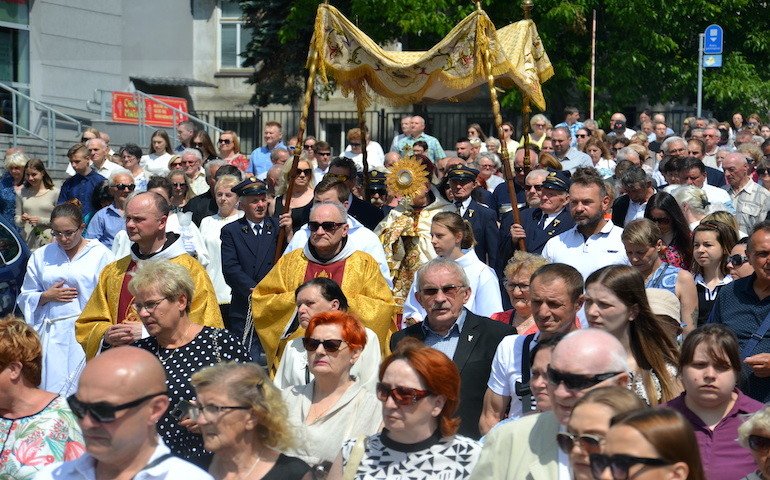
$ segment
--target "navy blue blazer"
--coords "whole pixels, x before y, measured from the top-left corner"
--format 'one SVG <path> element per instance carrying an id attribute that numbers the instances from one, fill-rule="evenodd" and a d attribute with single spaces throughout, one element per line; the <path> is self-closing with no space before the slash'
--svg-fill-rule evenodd
<path id="1" fill-rule="evenodd" d="M 273 267 L 279 228 L 277 220 L 273 217 L 266 217 L 261 236 L 257 236 L 244 217 L 226 225 L 222 228 L 220 236 L 222 243 L 221 250 L 222 270 L 225 281 L 232 289 L 232 299 L 229 312 L 230 317 L 241 320 L 245 320 L 252 290 Z"/>
<path id="2" fill-rule="evenodd" d="M 725 179 L 724 172 L 712 167 L 706 166 L 706 177 L 707 175 L 706 183 L 712 186 L 721 187 L 727 184 Z"/>
<path id="3" fill-rule="evenodd" d="M 492 204 L 487 204 L 496 214 L 498 218 L 502 217 L 499 210 L 502 205 L 511 203 L 506 183 L 504 182 L 495 187 L 495 189 L 492 195 Z M 516 194 L 518 206 L 526 203 L 525 189 L 514 181 L 514 189 Z"/>
<path id="4" fill-rule="evenodd" d="M 457 414 L 461 420 L 458 433 L 476 439 L 480 438 L 479 423 L 483 405 L 483 400 L 491 370 L 492 363 L 498 345 L 503 338 L 516 332 L 513 327 L 475 314 L 465 309 L 467 313 L 454 355 L 452 359 L 460 372 L 461 381 L 460 402 Z M 425 332 L 421 322 L 393 334 L 390 343 L 391 350 L 395 349 L 398 343 L 405 337 L 414 337 L 421 341 L 425 341 Z"/>
<path id="5" fill-rule="evenodd" d="M 525 244 L 528 252 L 540 255 L 547 241 L 572 228 L 575 224 L 566 206 L 559 215 L 549 225 L 547 229 L 538 228 L 538 225 L 544 214 L 540 208 L 527 208 L 520 211 L 521 224 L 526 233 Z M 502 278 L 504 269 L 508 261 L 513 255 L 514 251 L 518 249 L 518 242 L 514 243 L 510 234 L 510 228 L 513 223 L 513 212 L 508 212 L 502 218 L 499 232 L 500 240 L 496 270 L 500 278 Z"/>
<path id="6" fill-rule="evenodd" d="M 481 204 L 475 200 L 471 199 L 470 204 L 462 217 L 470 222 L 476 242 L 475 251 L 480 260 L 490 266 L 494 267 L 497 257 L 498 234 L 497 225 L 497 219 L 493 210 Z"/>

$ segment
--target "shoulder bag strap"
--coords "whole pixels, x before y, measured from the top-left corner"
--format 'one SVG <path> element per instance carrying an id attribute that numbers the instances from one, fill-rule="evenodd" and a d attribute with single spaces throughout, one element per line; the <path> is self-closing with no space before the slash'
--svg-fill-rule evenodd
<path id="1" fill-rule="evenodd" d="M 741 351 L 741 358 L 744 359 L 752 355 L 759 342 L 763 339 L 765 334 L 770 330 L 770 313 L 764 318 L 762 323 L 755 333 L 752 334 L 750 339 L 745 343 Z"/>
<path id="2" fill-rule="evenodd" d="M 350 452 L 348 460 L 343 470 L 343 480 L 351 480 L 355 479 L 356 473 L 362 461 L 365 452 L 366 440 L 366 436 L 361 436 L 357 438 L 355 443 Z"/>

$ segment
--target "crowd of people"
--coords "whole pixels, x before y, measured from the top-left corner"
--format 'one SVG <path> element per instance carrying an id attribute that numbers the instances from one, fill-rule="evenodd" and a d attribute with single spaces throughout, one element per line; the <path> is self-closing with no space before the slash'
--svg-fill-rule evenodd
<path id="1" fill-rule="evenodd" d="M 286 138 L 279 122 L 265 122 L 262 146 L 243 154 L 237 133 L 223 130 L 215 140 L 188 121 L 177 125 L 176 147 L 165 130 L 154 131 L 147 149 L 130 143 L 113 152 L 108 134 L 89 127 L 68 151 L 68 176 L 58 188 L 41 161 L 10 147 L 0 185 L 0 213 L 31 252 L 14 313 L 0 322 L 0 479 L 382 479 L 386 478 L 499 479 L 770 479 L 770 322 L 770 131 L 758 115 L 729 119 L 687 118 L 682 126 L 668 124 L 664 115 L 644 110 L 633 130 L 623 113 L 612 114 L 607 130 L 569 106 L 556 126 L 543 114 L 532 115 L 526 140 L 509 121 L 494 133 L 472 123 L 450 151 L 426 131 L 425 118 L 408 115 L 386 149 L 359 127 L 346 132 L 347 147 L 336 156 L 328 142 L 312 136 Z M 510 162 L 513 179 L 504 180 L 504 161 Z"/>

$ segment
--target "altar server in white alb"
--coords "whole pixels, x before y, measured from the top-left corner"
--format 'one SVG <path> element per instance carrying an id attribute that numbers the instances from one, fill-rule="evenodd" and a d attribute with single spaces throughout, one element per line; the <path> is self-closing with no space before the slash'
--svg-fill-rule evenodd
<path id="1" fill-rule="evenodd" d="M 478 315 L 487 317 L 503 310 L 499 283 L 493 269 L 482 262 L 477 256 L 473 247 L 475 241 L 470 223 L 454 212 L 440 212 L 434 216 L 431 226 L 431 243 L 438 256 L 446 259 L 453 260 L 460 265 L 468 277 L 471 294 L 468 300 L 464 305 L 468 310 Z M 403 317 L 409 324 L 421 321 L 425 318 L 426 312 L 416 299 L 416 291 L 417 285 L 416 276 L 403 307 Z"/>
<path id="2" fill-rule="evenodd" d="M 79 373 L 85 363 L 85 355 L 75 336 L 74 324 L 91 295 L 103 267 L 114 260 L 111 251 L 97 240 L 83 238 L 84 224 L 80 207 L 70 202 L 56 206 L 51 215 L 50 223 L 55 241 L 36 250 L 29 260 L 26 275 L 17 302 L 26 320 L 40 335 L 43 348 L 43 368 L 40 388 L 67 396 L 75 391 Z"/>

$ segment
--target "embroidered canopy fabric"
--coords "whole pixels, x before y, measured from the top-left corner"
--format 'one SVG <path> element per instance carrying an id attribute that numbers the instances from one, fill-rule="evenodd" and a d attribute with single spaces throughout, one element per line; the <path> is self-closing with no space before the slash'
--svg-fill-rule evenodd
<path id="1" fill-rule="evenodd" d="M 497 85 L 505 89 L 515 86 L 541 110 L 546 108 L 540 85 L 553 75 L 553 68 L 541 42 L 533 20 L 522 20 L 497 30 L 484 11 L 476 10 L 460 22 L 443 40 L 428 51 L 397 52 L 384 50 L 348 20 L 334 7 L 323 3 L 318 9 L 313 37 L 311 41 L 311 57 L 314 50 L 318 55 L 317 69 L 322 81 L 327 82 L 329 76 L 335 79 L 345 95 L 354 92 L 359 108 L 365 107 L 370 103 L 369 88 L 395 105 L 414 103 L 426 100 L 455 100 L 486 82 L 484 66 L 484 53 L 488 48 L 492 74 Z"/>

